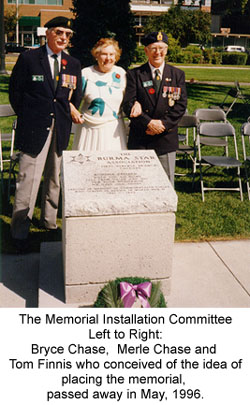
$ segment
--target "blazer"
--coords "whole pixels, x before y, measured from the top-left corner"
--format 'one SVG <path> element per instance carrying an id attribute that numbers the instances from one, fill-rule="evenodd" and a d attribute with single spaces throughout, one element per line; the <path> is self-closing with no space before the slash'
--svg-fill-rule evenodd
<path id="1" fill-rule="evenodd" d="M 124 113 L 131 119 L 128 143 L 128 149 L 154 149 L 158 155 L 161 155 L 178 149 L 178 122 L 185 113 L 187 105 L 187 95 L 185 81 L 185 75 L 183 71 L 175 67 L 165 64 L 160 89 L 157 97 L 154 89 L 152 76 L 150 67 L 148 63 L 127 72 L 127 84 L 123 104 Z M 146 134 L 147 125 L 152 119 L 160 119 L 165 127 L 165 132 L 154 136 Z M 130 112 L 133 105 L 136 100 L 141 104 L 143 113 L 136 118 L 130 118 Z"/>
<path id="2" fill-rule="evenodd" d="M 81 67 L 79 61 L 62 51 L 61 66 L 57 88 L 55 91 L 47 54 L 46 45 L 37 49 L 28 51 L 21 53 L 14 68 L 10 79 L 9 92 L 9 98 L 12 106 L 17 115 L 16 143 L 16 147 L 25 153 L 36 154 L 40 153 L 46 141 L 53 119 L 55 119 L 55 127 L 57 135 L 57 147 L 59 155 L 68 145 L 72 122 L 70 112 L 69 99 L 78 108 L 81 100 L 82 90 Z M 70 86 L 76 87 L 71 91 Z"/>

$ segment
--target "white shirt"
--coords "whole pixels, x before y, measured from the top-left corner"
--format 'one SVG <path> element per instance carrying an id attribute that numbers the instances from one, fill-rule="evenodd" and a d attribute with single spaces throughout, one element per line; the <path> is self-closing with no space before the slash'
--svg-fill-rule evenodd
<path id="1" fill-rule="evenodd" d="M 150 62 L 148 62 L 151 70 L 152 76 L 154 79 L 155 77 L 155 70 L 158 70 L 160 73 L 161 79 L 162 79 L 164 67 L 165 67 L 165 62 L 163 62 L 163 64 L 159 67 L 157 68 L 150 64 Z"/>
<path id="2" fill-rule="evenodd" d="M 55 54 L 49 47 L 47 43 L 46 46 L 48 57 L 49 62 L 52 76 L 53 80 L 54 78 L 54 61 L 55 59 L 51 56 Z M 60 72 L 61 66 L 61 52 L 60 52 L 56 55 L 58 56 L 57 61 L 58 59 L 59 70 Z"/>

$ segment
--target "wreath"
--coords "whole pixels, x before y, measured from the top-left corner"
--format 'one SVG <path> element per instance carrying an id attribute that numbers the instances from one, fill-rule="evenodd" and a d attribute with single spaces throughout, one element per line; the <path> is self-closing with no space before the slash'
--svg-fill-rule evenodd
<path id="1" fill-rule="evenodd" d="M 147 308 L 155 308 L 157 307 L 162 308 L 166 307 L 166 303 L 162 292 L 160 288 L 160 282 L 151 282 L 150 279 L 134 277 L 127 277 L 123 278 L 118 278 L 115 280 L 108 282 L 99 293 L 93 307 L 98 308 L 125 308 L 132 307 L 134 302 L 139 299 L 142 307 Z"/>

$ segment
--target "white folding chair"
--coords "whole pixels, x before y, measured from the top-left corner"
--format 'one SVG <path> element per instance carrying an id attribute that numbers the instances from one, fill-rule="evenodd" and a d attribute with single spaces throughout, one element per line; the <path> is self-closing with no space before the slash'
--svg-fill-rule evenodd
<path id="1" fill-rule="evenodd" d="M 15 131 L 16 127 L 16 120 L 14 120 L 10 132 L 6 133 L 2 131 L 1 126 L 0 129 L 0 165 L 1 175 L 2 189 L 3 187 L 3 173 L 5 170 L 5 165 L 7 162 L 10 166 L 11 164 L 11 157 L 13 156 L 14 152 Z M 14 111 L 10 105 L 8 104 L 4 104 L 6 105 L 0 105 L 0 117 L 3 118 L 11 117 L 16 115 Z M 3 154 L 3 146 L 5 147 L 7 143 L 10 143 L 9 152 L 8 157 L 4 157 Z"/>
<path id="2" fill-rule="evenodd" d="M 178 133 L 179 142 L 179 146 L 176 152 L 177 159 L 178 161 L 178 155 L 186 160 L 190 159 L 192 163 L 192 176 L 196 171 L 196 164 L 197 166 L 196 157 L 196 138 L 197 118 L 193 115 L 185 114 L 181 119 L 178 124 L 178 130 L 185 130 L 185 133 Z M 189 130 L 192 129 L 193 136 L 191 142 L 189 136 Z M 176 175 L 186 175 L 186 173 L 182 174 L 176 173 Z"/>
<path id="3" fill-rule="evenodd" d="M 250 201 L 250 191 L 248 173 L 248 169 L 250 166 L 250 155 L 247 155 L 245 139 L 248 139 L 249 146 L 250 148 L 250 122 L 247 122 L 242 125 L 241 130 L 242 142 L 243 156 L 244 162 L 245 174 L 247 189 L 248 197 Z"/>
<path id="4" fill-rule="evenodd" d="M 202 108 L 201 109 L 197 109 L 194 113 L 197 119 L 198 123 L 198 130 L 199 132 L 199 127 L 202 122 L 228 122 L 226 118 L 226 115 L 224 111 L 220 109 L 216 109 Z M 209 139 L 205 137 L 200 137 L 200 144 L 205 146 L 216 147 L 223 147 L 225 155 L 228 156 L 228 142 L 227 137 L 223 138 L 216 137 Z M 198 157 L 200 161 L 200 154 Z"/>
<path id="5" fill-rule="evenodd" d="M 231 124 L 227 122 L 228 123 L 204 123 L 200 124 L 199 131 L 197 135 L 197 143 L 200 157 L 200 179 L 201 185 L 202 201 L 204 201 L 205 197 L 204 195 L 205 191 L 220 191 L 224 190 L 229 191 L 239 191 L 241 201 L 243 201 L 243 197 L 241 180 L 240 173 L 240 167 L 242 164 L 238 159 L 238 152 L 235 132 L 234 128 Z M 209 169 L 214 167 L 222 167 L 227 169 L 231 168 L 235 168 L 237 174 L 239 185 L 238 187 L 205 187 L 203 179 L 204 173 Z M 210 139 L 217 137 L 222 138 L 229 137 L 233 138 L 234 149 L 235 153 L 235 157 L 212 155 L 202 155 L 202 150 L 200 142 L 200 136 Z M 204 162 L 206 166 L 203 166 Z"/>
<path id="6" fill-rule="evenodd" d="M 2 147 L 2 142 L 11 142 L 10 151 L 10 156 L 13 154 L 14 148 L 15 128 L 16 127 L 12 125 L 12 130 L 8 133 L 3 133 L 1 127 L 0 128 L 0 149 L 1 159 L 0 163 L 1 167 L 1 171 L 3 171 L 4 167 L 4 163 L 9 162 L 10 162 L 10 157 L 6 159 L 3 158 Z M 16 115 L 14 111 L 10 105 L 6 104 L 7 105 L 0 105 L 0 117 L 3 118 L 11 117 Z"/>

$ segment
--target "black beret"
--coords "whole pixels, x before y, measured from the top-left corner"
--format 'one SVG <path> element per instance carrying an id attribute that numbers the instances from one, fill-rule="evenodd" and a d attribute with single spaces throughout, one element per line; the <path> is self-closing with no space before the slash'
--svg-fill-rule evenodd
<path id="1" fill-rule="evenodd" d="M 168 39 L 167 35 L 163 32 L 159 31 L 160 32 L 152 32 L 144 36 L 141 41 L 144 46 L 147 46 L 152 43 L 159 42 L 166 42 L 164 43 L 168 44 Z"/>
<path id="2" fill-rule="evenodd" d="M 61 27 L 65 28 L 72 29 L 73 23 L 72 25 L 72 20 L 68 18 L 62 16 L 58 16 L 48 21 L 44 26 L 44 27 L 48 28 Z"/>

